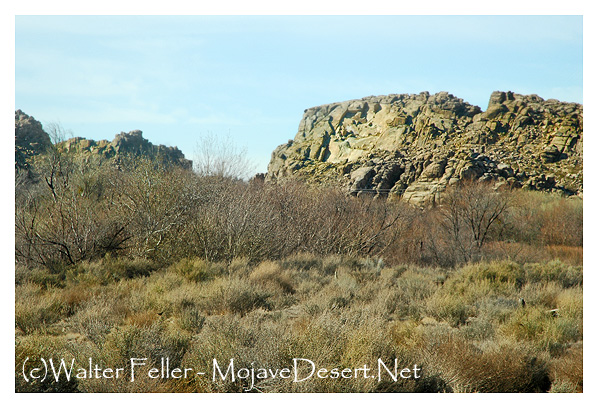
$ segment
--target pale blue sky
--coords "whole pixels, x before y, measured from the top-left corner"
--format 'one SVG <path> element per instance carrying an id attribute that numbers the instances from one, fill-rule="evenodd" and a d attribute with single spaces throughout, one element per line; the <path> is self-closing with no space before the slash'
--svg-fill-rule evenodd
<path id="1" fill-rule="evenodd" d="M 177 146 L 192 160 L 198 136 L 210 134 L 225 136 L 246 147 L 259 172 L 265 172 L 272 149 L 294 137 L 304 109 L 317 105 L 374 95 L 447 91 L 485 110 L 491 91 L 499 90 L 538 94 L 542 97 L 582 103 L 583 77 L 582 16 L 576 16 L 253 16 L 145 16 L 17 16 L 15 22 L 15 106 L 44 123 L 58 122 L 78 136 L 94 139 L 112 139 L 118 132 L 140 129 L 151 142 Z"/>

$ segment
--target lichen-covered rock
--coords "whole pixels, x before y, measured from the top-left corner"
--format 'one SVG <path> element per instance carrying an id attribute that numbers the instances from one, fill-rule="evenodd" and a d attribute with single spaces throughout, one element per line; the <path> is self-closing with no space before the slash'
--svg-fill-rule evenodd
<path id="1" fill-rule="evenodd" d="M 355 194 L 368 191 L 380 195 L 390 195 L 418 205 L 434 203 L 449 184 L 465 178 L 493 180 L 499 184 L 540 190 L 559 191 L 566 195 L 582 194 L 582 105 L 542 99 L 538 96 L 496 91 L 492 94 L 486 112 L 446 92 L 431 94 L 374 96 L 311 108 L 305 111 L 294 140 L 275 149 L 268 169 L 267 182 L 294 176 L 318 183 L 331 181 L 345 185 Z"/>

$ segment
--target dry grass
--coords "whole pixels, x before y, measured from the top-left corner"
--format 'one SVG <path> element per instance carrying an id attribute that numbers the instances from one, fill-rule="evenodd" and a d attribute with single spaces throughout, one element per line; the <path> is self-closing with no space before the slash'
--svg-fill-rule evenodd
<path id="1" fill-rule="evenodd" d="M 429 268 L 403 265 L 387 266 L 378 260 L 333 256 L 322 259 L 305 253 L 286 259 L 255 264 L 240 258 L 226 265 L 190 258 L 146 274 L 118 274 L 119 279 L 95 279 L 106 276 L 106 261 L 84 264 L 59 287 L 23 280 L 16 285 L 16 358 L 53 356 L 72 357 L 85 363 L 89 357 L 107 367 L 119 367 L 131 357 L 147 357 L 154 365 L 167 356 L 173 365 L 211 369 L 213 358 L 224 365 L 234 358 L 237 367 L 289 368 L 294 357 L 304 357 L 326 368 L 375 366 L 378 359 L 391 363 L 396 357 L 402 365 L 423 367 L 422 379 L 396 381 L 369 379 L 313 379 L 299 384 L 288 379 L 260 379 L 253 385 L 247 380 L 213 382 L 209 376 L 182 380 L 155 380 L 144 378 L 133 384 L 116 380 L 82 380 L 61 384 L 45 385 L 25 383 L 16 373 L 17 391 L 146 392 L 243 392 L 249 390 L 267 392 L 502 392 L 580 392 L 582 388 L 582 270 L 561 262 L 523 264 L 507 261 L 476 263 L 455 269 Z M 110 260 L 111 265 L 128 265 L 136 262 Z M 526 307 L 519 305 L 518 298 L 526 299 Z M 548 311 L 558 309 L 557 317 Z"/>

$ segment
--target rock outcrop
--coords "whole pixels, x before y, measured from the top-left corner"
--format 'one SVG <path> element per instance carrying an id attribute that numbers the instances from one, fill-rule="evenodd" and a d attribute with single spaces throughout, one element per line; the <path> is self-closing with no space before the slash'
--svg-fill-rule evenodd
<path id="1" fill-rule="evenodd" d="M 295 177 L 318 183 L 341 183 L 353 193 L 383 195 L 420 205 L 436 203 L 447 186 L 466 178 L 492 181 L 496 184 L 528 189 L 558 192 L 567 195 L 582 195 L 582 174 L 583 114 L 582 105 L 543 99 L 535 95 L 521 95 L 510 92 L 493 92 L 486 112 L 444 91 L 433 95 L 425 92 L 415 95 L 401 95 L 375 96 L 311 108 L 305 111 L 295 139 L 276 148 L 268 168 L 267 181 Z"/>
<path id="2" fill-rule="evenodd" d="M 53 145 L 48 134 L 43 129 L 42 124 L 33 117 L 26 114 L 20 110 L 15 110 L 15 167 L 18 169 L 28 168 L 28 159 L 36 155 L 43 153 Z"/>
<path id="3" fill-rule="evenodd" d="M 123 155 L 143 156 L 169 164 L 180 166 L 186 169 L 191 169 L 192 161 L 185 158 L 183 153 L 176 147 L 168 147 L 164 145 L 154 145 L 142 136 L 142 131 L 136 130 L 130 132 L 117 134 L 112 142 L 105 140 L 96 141 L 80 137 L 71 138 L 65 141 L 58 142 L 53 146 L 59 151 L 98 157 L 102 160 L 109 159 L 118 161 Z M 37 155 L 43 154 L 54 145 L 48 134 L 43 128 L 41 123 L 20 110 L 15 110 L 15 166 L 17 170 L 29 168 L 30 160 Z"/>
<path id="4" fill-rule="evenodd" d="M 142 136 L 142 131 L 135 130 L 127 133 L 123 132 L 116 135 L 112 142 L 105 140 L 96 141 L 78 137 L 69 139 L 56 145 L 57 149 L 61 151 L 89 155 L 96 155 L 105 159 L 118 158 L 123 155 L 140 155 L 163 161 L 165 163 L 174 164 L 182 167 L 186 169 L 191 169 L 192 165 L 192 161 L 185 159 L 184 154 L 176 147 L 168 147 L 164 145 L 154 145 Z"/>

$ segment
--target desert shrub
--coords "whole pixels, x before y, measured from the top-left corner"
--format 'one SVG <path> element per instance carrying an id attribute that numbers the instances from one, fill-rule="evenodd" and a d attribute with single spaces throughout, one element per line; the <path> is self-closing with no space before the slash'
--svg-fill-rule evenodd
<path id="1" fill-rule="evenodd" d="M 305 317 L 301 317 L 293 322 L 291 328 L 291 348 L 298 357 L 317 357 L 323 362 L 333 361 L 342 354 L 344 346 L 344 335 L 342 330 L 343 324 L 339 321 L 334 313 L 327 311 L 312 318 Z"/>
<path id="2" fill-rule="evenodd" d="M 81 305 L 86 301 L 93 296 L 93 294 L 90 287 L 79 284 L 75 284 L 77 285 L 72 285 L 58 291 L 57 290 L 57 294 L 60 298 L 66 315 L 70 315 L 74 314 Z"/>
<path id="3" fill-rule="evenodd" d="M 564 355 L 552 360 L 551 365 L 551 376 L 553 384 L 550 392 L 583 392 L 583 354 L 582 343 L 575 345 L 568 349 Z"/>
<path id="4" fill-rule="evenodd" d="M 179 318 L 179 326 L 183 329 L 195 333 L 199 332 L 202 328 L 205 322 L 206 318 L 201 312 L 198 308 L 193 305 L 190 305 L 183 308 Z"/>
<path id="5" fill-rule="evenodd" d="M 524 283 L 522 267 L 512 262 L 492 262 L 467 265 L 450 274 L 446 281 L 427 301 L 427 310 L 430 315 L 442 319 L 448 319 L 452 325 L 462 325 L 469 316 L 476 316 L 481 304 L 490 299 L 511 299 L 516 303 L 519 297 L 518 291 Z"/>
<path id="6" fill-rule="evenodd" d="M 141 278 L 134 280 L 129 280 L 119 283 L 118 288 L 123 291 L 123 296 L 126 301 L 129 311 L 137 313 L 153 310 L 156 314 L 161 313 L 168 317 L 181 309 L 184 304 L 189 303 L 195 304 L 198 298 L 199 286 L 195 283 L 189 282 L 181 276 L 169 271 L 163 271 L 146 278 Z"/>
<path id="7" fill-rule="evenodd" d="M 149 327 L 153 325 L 160 317 L 159 313 L 154 310 L 147 310 L 143 311 L 133 311 L 127 316 L 126 316 L 124 321 L 125 325 L 140 327 Z"/>
<path id="8" fill-rule="evenodd" d="M 67 280 L 89 285 L 98 284 L 105 285 L 120 280 L 141 277 L 147 277 L 155 271 L 159 269 L 159 265 L 155 262 L 145 259 L 130 259 L 123 257 L 116 258 L 110 255 L 107 255 L 100 260 L 80 263 L 68 269 L 67 276 Z"/>
<path id="9" fill-rule="evenodd" d="M 556 300 L 556 305 L 560 316 L 574 318 L 582 320 L 583 316 L 583 292 L 581 287 L 574 287 L 572 288 L 568 288 L 559 293 Z"/>
<path id="10" fill-rule="evenodd" d="M 291 360 L 286 327 L 272 321 L 259 311 L 254 311 L 243 317 L 236 315 L 211 316 L 206 318 L 205 323 L 197 337 L 195 337 L 184 358 L 183 365 L 202 368 L 212 368 L 214 358 L 223 372 L 233 358 L 235 368 L 281 368 L 289 366 Z M 252 389 L 249 379 L 241 379 L 231 382 L 230 378 L 222 381 L 219 377 L 217 382 L 201 377 L 196 377 L 187 382 L 177 385 L 180 391 L 193 392 L 215 392 L 272 391 L 276 392 L 286 390 L 280 387 L 281 379 L 274 379 L 258 380 Z"/>
<path id="11" fill-rule="evenodd" d="M 298 253 L 285 258 L 281 263 L 281 265 L 284 269 L 305 270 L 317 269 L 321 270 L 323 263 L 322 257 L 317 256 L 313 254 L 307 253 L 301 252 L 303 253 Z M 329 260 L 330 264 L 333 260 Z M 330 268 L 326 271 L 330 270 Z"/>
<path id="12" fill-rule="evenodd" d="M 429 344 L 424 351 L 426 359 L 422 366 L 436 372 L 451 388 L 455 392 L 547 392 L 551 385 L 548 366 L 546 360 L 523 349 L 506 344 L 500 345 L 494 350 L 483 352 L 456 336 L 447 336 L 429 340 Z"/>
<path id="13" fill-rule="evenodd" d="M 562 287 L 556 282 L 551 281 L 546 283 L 534 283 L 525 285 L 521 292 L 521 295 L 528 306 L 535 306 L 550 309 L 556 308 L 557 300 L 558 295 L 563 291 Z"/>
<path id="14" fill-rule="evenodd" d="M 546 263 L 535 263 L 525 264 L 526 278 L 527 282 L 548 282 L 553 281 L 558 282 L 561 286 L 565 288 L 582 285 L 583 279 L 582 266 L 574 266 L 566 264 L 558 260 L 553 260 Z"/>
<path id="15" fill-rule="evenodd" d="M 494 322 L 484 316 L 477 316 L 475 317 L 471 317 L 466 320 L 465 326 L 461 327 L 460 331 L 464 338 L 468 340 L 478 341 L 482 341 L 494 338 L 495 333 Z"/>
<path id="16" fill-rule="evenodd" d="M 490 262 L 466 265 L 453 270 L 411 266 L 378 266 L 374 258 L 347 257 L 336 255 L 308 268 L 301 264 L 285 269 L 281 260 L 251 264 L 248 259 L 237 259 L 225 269 L 224 264 L 209 262 L 198 265 L 218 268 L 219 273 L 209 280 L 193 280 L 194 258 L 187 258 L 168 267 L 130 278 L 95 280 L 107 272 L 105 259 L 80 264 L 81 270 L 66 279 L 64 288 L 46 287 L 26 280 L 16 287 L 16 316 L 17 340 L 44 336 L 55 343 L 58 352 L 84 361 L 90 357 L 104 366 L 123 366 L 130 357 L 145 357 L 157 364 L 165 356 L 172 363 L 211 370 L 213 357 L 225 368 L 233 357 L 236 367 L 289 368 L 294 357 L 305 357 L 324 367 L 374 365 L 379 357 L 391 365 L 396 357 L 402 365 L 423 367 L 422 379 L 379 383 L 367 378 L 348 381 L 315 378 L 301 384 L 282 379 L 258 381 L 252 391 L 273 392 L 517 392 L 547 391 L 547 375 L 552 379 L 552 392 L 568 392 L 582 389 L 582 347 L 578 353 L 573 348 L 582 342 L 582 285 L 572 285 L 579 271 L 559 262 L 530 266 L 507 262 Z M 124 382 L 79 382 L 74 389 L 87 392 L 242 392 L 251 387 L 248 380 L 212 382 L 210 376 L 166 382 L 140 378 L 134 386 Z M 527 301 L 524 308 L 517 299 L 521 297 Z"/>
<path id="17" fill-rule="evenodd" d="M 169 267 L 169 270 L 184 277 L 190 281 L 199 282 L 208 280 L 221 275 L 225 272 L 225 266 L 219 263 L 211 263 L 199 258 L 190 259 L 186 258 L 174 264 Z"/>
<path id="18" fill-rule="evenodd" d="M 395 345 L 399 347 L 408 348 L 415 348 L 418 346 L 420 339 L 416 330 L 420 322 L 413 320 L 404 320 L 402 321 L 396 321 L 391 324 L 389 329 L 391 338 Z"/>
<path id="19" fill-rule="evenodd" d="M 242 277 L 246 277 L 251 271 L 251 264 L 249 258 L 245 257 L 237 257 L 232 259 L 228 266 L 228 271 L 231 276 Z"/>
<path id="20" fill-rule="evenodd" d="M 78 392 L 78 379 L 72 376 L 68 382 L 63 375 L 57 383 L 50 373 L 46 379 L 33 379 L 28 377 L 29 382 L 23 377 L 22 366 L 26 360 L 29 365 L 25 367 L 30 369 L 34 366 L 42 366 L 41 358 L 48 362 L 52 359 L 56 369 L 63 358 L 68 364 L 73 357 L 72 354 L 68 353 L 67 342 L 65 338 L 45 335 L 29 335 L 17 339 L 15 343 L 15 392 L 33 393 L 48 392 L 63 393 Z"/>
<path id="21" fill-rule="evenodd" d="M 108 256 L 102 260 L 103 266 L 107 272 L 113 276 L 116 280 L 121 279 L 128 279 L 148 276 L 157 269 L 157 264 L 146 259 L 137 259 L 115 258 Z"/>
<path id="22" fill-rule="evenodd" d="M 285 293 L 294 293 L 295 291 L 290 275 L 287 271 L 283 271 L 278 263 L 271 261 L 265 261 L 260 264 L 250 273 L 249 277 L 250 281 L 270 287 L 277 291 L 282 291 Z"/>
<path id="23" fill-rule="evenodd" d="M 365 362 L 375 362 L 379 358 L 386 362 L 395 358 L 396 351 L 389 335 L 389 329 L 387 323 L 384 319 L 379 318 L 366 321 L 350 332 L 348 332 L 347 340 L 339 363 L 348 367 L 357 367 L 361 365 Z"/>
<path id="24" fill-rule="evenodd" d="M 350 275 L 345 273 L 341 268 L 337 279 L 332 279 L 312 293 L 305 305 L 310 310 L 314 312 L 348 308 L 356 301 L 356 294 L 359 289 L 357 281 Z"/>
<path id="25" fill-rule="evenodd" d="M 406 269 L 400 269 L 399 272 L 400 276 L 396 280 L 396 284 L 406 295 L 406 301 L 416 301 L 423 300 L 431 296 L 434 292 L 438 290 L 440 285 L 443 285 L 447 279 L 446 274 L 437 270 L 426 268 L 410 268 Z"/>
<path id="26" fill-rule="evenodd" d="M 55 291 L 51 290 L 46 291 L 40 285 L 32 284 L 25 284 L 16 288 L 15 297 L 15 327 L 27 334 L 39 331 L 46 331 L 48 326 L 58 321 L 62 318 L 67 315 L 65 307 L 61 298 Z"/>
<path id="27" fill-rule="evenodd" d="M 359 264 L 353 268 L 349 268 L 347 273 L 355 279 L 358 284 L 363 284 L 374 281 L 379 277 L 384 266 L 384 262 L 381 258 L 374 260 L 370 258 L 364 258 L 366 259 L 359 260 Z"/>
<path id="28" fill-rule="evenodd" d="M 376 281 L 382 288 L 378 290 L 373 303 L 380 305 L 378 311 L 385 314 L 401 317 L 409 317 L 413 319 L 420 319 L 426 311 L 426 300 L 438 289 L 444 278 L 432 270 L 415 268 L 400 267 L 395 269 L 382 269 L 380 278 Z"/>
<path id="29" fill-rule="evenodd" d="M 180 316 L 187 310 L 191 310 L 195 309 L 200 310 L 201 303 L 204 298 L 202 286 L 197 284 L 183 283 L 182 285 L 163 290 L 163 292 L 149 295 L 157 300 L 147 305 L 153 305 L 168 316 L 171 315 L 176 315 Z"/>
<path id="30" fill-rule="evenodd" d="M 50 267 L 43 266 L 33 267 L 28 267 L 24 265 L 17 265 L 15 273 L 15 284 L 20 285 L 26 283 L 26 282 L 38 284 L 45 288 L 54 287 L 63 287 L 66 285 L 65 280 L 68 269 L 62 265 L 55 264 Z"/>
<path id="31" fill-rule="evenodd" d="M 124 312 L 119 311 L 115 304 L 116 300 L 105 297 L 95 297 L 86 301 L 71 319 L 70 324 L 75 332 L 85 335 L 85 337 L 97 345 L 101 345 L 112 328 L 120 322 L 124 316 Z"/>
<path id="32" fill-rule="evenodd" d="M 407 267 L 403 265 L 388 267 L 382 269 L 380 274 L 381 278 L 385 284 L 391 286 L 396 285 L 398 279 L 407 269 Z"/>
<path id="33" fill-rule="evenodd" d="M 505 283 L 510 285 L 519 290 L 523 285 L 525 281 L 525 272 L 521 265 L 510 261 L 493 261 L 495 262 L 473 264 L 465 266 L 461 269 L 460 273 L 463 280 L 473 282 L 488 281 L 492 283 Z"/>
<path id="34" fill-rule="evenodd" d="M 498 332 L 517 341 L 527 341 L 534 345 L 540 350 L 549 352 L 553 355 L 560 355 L 568 345 L 581 339 L 582 335 L 582 320 L 577 318 L 554 316 L 544 308 L 540 307 L 532 307 L 527 305 L 527 307 L 516 311 L 505 323 L 499 326 Z"/>
<path id="35" fill-rule="evenodd" d="M 215 314 L 230 313 L 243 315 L 257 308 L 271 309 L 270 298 L 270 293 L 266 291 L 261 287 L 246 280 L 235 278 L 230 278 L 224 279 L 220 278 L 213 281 L 205 286 L 202 293 L 204 298 L 200 302 L 201 309 L 210 314 Z"/>
<path id="36" fill-rule="evenodd" d="M 442 292 L 434 294 L 427 302 L 426 306 L 426 310 L 429 315 L 436 318 L 447 322 L 453 326 L 457 326 L 465 324 L 468 317 L 475 314 L 475 310 L 474 306 L 465 303 L 463 299 L 450 293 Z"/>
<path id="37" fill-rule="evenodd" d="M 184 332 L 177 331 L 162 320 L 158 320 L 146 325 L 128 325 L 113 328 L 106 338 L 103 348 L 111 351 L 113 360 L 116 360 L 110 364 L 117 365 L 122 365 L 134 357 L 147 358 L 150 363 L 159 364 L 162 358 L 168 358 L 173 367 L 180 365 L 191 339 L 190 335 Z"/>
<path id="38" fill-rule="evenodd" d="M 492 323 L 494 332 L 497 324 L 505 322 L 521 305 L 515 297 L 509 298 L 502 296 L 494 296 L 492 295 L 475 303 L 477 311 L 476 317 L 472 317 L 467 323 L 469 326 L 475 323 Z"/>

